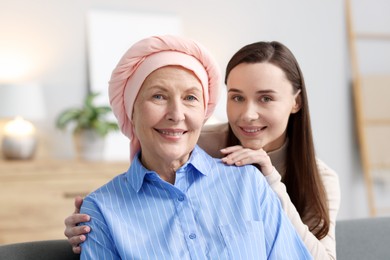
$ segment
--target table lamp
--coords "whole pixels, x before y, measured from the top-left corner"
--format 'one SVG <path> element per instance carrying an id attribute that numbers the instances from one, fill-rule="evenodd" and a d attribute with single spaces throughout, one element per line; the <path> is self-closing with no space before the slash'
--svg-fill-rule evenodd
<path id="1" fill-rule="evenodd" d="M 21 160 L 33 158 L 37 147 L 37 134 L 34 125 L 29 120 L 42 120 L 45 115 L 44 102 L 42 90 L 41 86 L 37 84 L 0 84 L 0 118 L 8 120 L 7 121 L 4 126 L 3 131 L 2 148 L 4 159 L 12 159 Z"/>

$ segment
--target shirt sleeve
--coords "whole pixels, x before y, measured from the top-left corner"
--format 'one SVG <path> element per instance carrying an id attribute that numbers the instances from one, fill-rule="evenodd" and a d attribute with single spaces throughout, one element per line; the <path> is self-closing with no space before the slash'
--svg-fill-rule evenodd
<path id="1" fill-rule="evenodd" d="M 305 245 L 283 209 L 279 200 L 276 194 L 266 182 L 264 178 L 264 185 L 259 190 L 261 207 L 260 208 L 265 228 L 267 254 L 269 259 L 312 259 L 312 256 Z"/>
<path id="2" fill-rule="evenodd" d="M 339 182 L 337 174 L 322 162 L 317 160 L 318 169 L 324 185 L 327 197 L 329 209 L 330 222 L 329 233 L 319 241 L 309 230 L 308 226 L 304 223 L 302 221 L 286 190 L 285 186 L 281 181 L 281 176 L 275 168 L 272 174 L 266 176 L 267 181 L 279 198 L 283 208 L 289 218 L 311 254 L 316 259 L 326 260 L 327 259 L 336 259 L 335 223 L 340 203 L 340 193 Z"/>
<path id="3" fill-rule="evenodd" d="M 81 223 L 78 225 L 89 225 L 91 228 L 91 232 L 87 234 L 87 239 L 81 245 L 81 253 L 80 260 L 89 259 L 121 259 L 116 249 L 105 220 L 100 210 L 96 204 L 90 196 L 89 196 L 84 199 L 80 212 L 81 213 L 90 215 L 90 221 L 87 223 Z"/>

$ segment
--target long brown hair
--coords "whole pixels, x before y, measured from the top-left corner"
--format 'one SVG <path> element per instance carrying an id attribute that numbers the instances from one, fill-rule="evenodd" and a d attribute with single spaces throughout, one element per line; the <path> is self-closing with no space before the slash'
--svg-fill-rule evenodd
<path id="1" fill-rule="evenodd" d="M 292 85 L 295 93 L 300 89 L 301 101 L 301 109 L 296 113 L 290 115 L 287 127 L 287 134 L 288 142 L 286 162 L 286 172 L 282 180 L 286 186 L 287 191 L 303 222 L 309 224 L 309 230 L 319 239 L 325 237 L 329 231 L 329 213 L 326 194 L 317 166 L 315 155 L 306 89 L 304 79 L 300 68 L 297 61 L 291 51 L 285 46 L 278 42 L 274 41 L 272 42 L 258 42 L 247 45 L 234 54 L 227 65 L 225 77 L 225 84 L 230 73 L 233 68 L 242 63 L 255 63 L 268 62 L 278 67 L 283 70 L 287 78 Z M 229 129 L 228 146 L 240 144 L 239 140 L 234 135 L 231 129 Z"/>

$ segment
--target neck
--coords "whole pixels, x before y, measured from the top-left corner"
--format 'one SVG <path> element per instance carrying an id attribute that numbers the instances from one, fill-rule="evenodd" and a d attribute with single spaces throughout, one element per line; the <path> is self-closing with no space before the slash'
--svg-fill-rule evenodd
<path id="1" fill-rule="evenodd" d="M 281 175 L 282 176 L 284 176 L 286 169 L 286 159 L 287 153 L 288 139 L 286 139 L 285 142 L 280 148 L 267 153 L 268 154 L 270 158 L 272 163 L 277 170 Z"/>
<path id="2" fill-rule="evenodd" d="M 149 157 L 144 156 L 141 154 L 140 162 L 148 169 L 156 172 L 163 180 L 172 184 L 174 184 L 175 183 L 176 171 L 187 161 L 189 157 L 187 156 L 184 158 L 172 160 L 164 160 L 161 158 L 153 158 L 149 161 Z"/>

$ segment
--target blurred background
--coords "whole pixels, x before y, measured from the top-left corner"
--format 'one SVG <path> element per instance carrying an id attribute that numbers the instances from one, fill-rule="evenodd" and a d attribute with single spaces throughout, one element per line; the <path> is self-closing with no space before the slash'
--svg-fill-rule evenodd
<path id="1" fill-rule="evenodd" d="M 39 138 L 39 145 L 34 160 L 72 159 L 75 153 L 71 133 L 61 131 L 56 128 L 55 121 L 60 112 L 67 108 L 81 106 L 88 90 L 96 88 L 106 89 L 107 85 L 101 86 L 91 86 L 91 41 L 88 15 L 92 11 L 106 11 L 122 14 L 167 15 L 175 19 L 178 33 L 201 42 L 213 53 L 223 72 L 229 58 L 242 46 L 252 42 L 277 40 L 285 44 L 292 50 L 301 66 L 306 82 L 317 155 L 339 174 L 342 198 L 338 219 L 366 217 L 370 215 L 367 196 L 359 152 L 357 133 L 355 125 L 352 86 L 352 70 L 344 1 L 334 0 L 321 1 L 301 0 L 245 0 L 235 1 L 213 0 L 183 1 L 175 0 L 169 1 L 149 0 L 145 1 L 117 0 L 50 1 L 46 0 L 0 0 L 0 85 L 19 84 L 30 82 L 38 83 L 42 92 L 45 113 L 41 114 L 34 120 Z M 390 33 L 390 17 L 382 14 L 390 8 L 390 2 L 385 0 L 353 0 L 352 7 L 355 27 L 363 30 Z M 385 44 L 365 47 L 372 64 L 359 59 L 361 69 L 370 72 L 377 70 L 390 73 L 389 57 L 390 51 L 381 51 Z M 132 30 L 142 27 L 142 23 L 133 22 L 126 28 L 112 28 L 108 29 L 124 36 L 132 37 Z M 215 116 L 216 121 L 226 121 L 225 106 L 225 92 L 223 92 Z M 370 52 L 380 53 L 377 58 L 373 58 Z"/>

